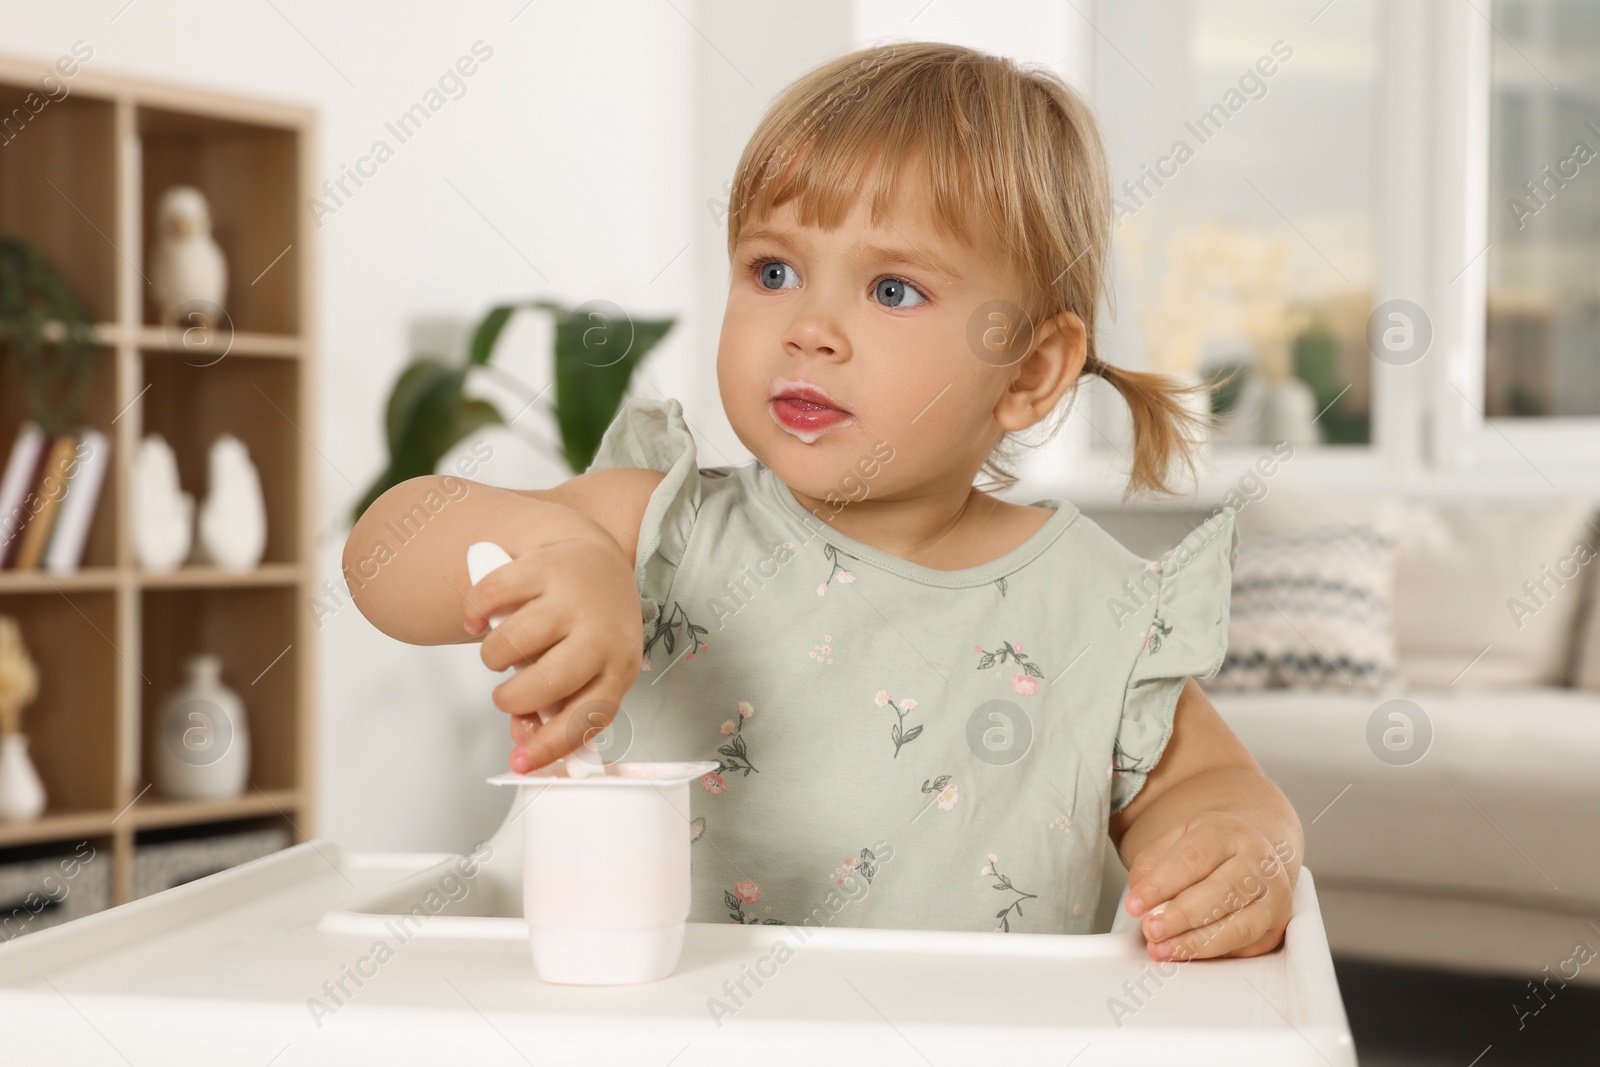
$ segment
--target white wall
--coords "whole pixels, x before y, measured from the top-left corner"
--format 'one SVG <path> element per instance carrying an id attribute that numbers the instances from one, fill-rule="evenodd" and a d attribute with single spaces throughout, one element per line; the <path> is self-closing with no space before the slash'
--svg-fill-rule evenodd
<path id="1" fill-rule="evenodd" d="M 749 460 L 723 417 L 715 386 L 714 357 L 728 275 L 725 233 L 710 210 L 761 113 L 785 84 L 819 61 L 883 37 L 944 37 L 1055 64 L 1081 85 L 1082 19 L 1041 0 L 978 5 L 852 0 L 755 8 L 735 0 L 631 0 L 437 5 L 418 2 L 330 5 L 294 0 L 222 6 L 191 0 L 113 0 L 57 6 L 0 0 L 1 49 L 47 63 L 81 38 L 94 48 L 91 68 L 310 104 L 322 112 L 318 171 L 334 178 L 479 39 L 494 51 L 452 100 L 324 222 L 318 236 L 320 468 L 318 574 L 337 583 L 349 507 L 382 466 L 381 405 L 400 367 L 421 347 L 450 346 L 489 304 L 514 298 L 608 299 L 641 316 L 676 316 L 679 324 L 646 365 L 635 392 L 678 396 L 698 433 L 704 465 Z M 362 849 L 462 849 L 497 826 L 508 800 L 483 778 L 505 768 L 505 719 L 488 701 L 495 678 L 480 666 L 476 646 L 413 649 L 384 637 L 348 606 L 326 618 L 320 633 L 319 834 Z M 521 435 L 552 437 L 532 410 L 518 419 L 516 433 L 496 432 L 485 481 L 522 486 L 550 485 L 568 474 Z M 548 382 L 548 339 L 541 322 L 514 323 L 501 362 L 538 390 Z M 507 414 L 523 404 L 506 392 Z"/>

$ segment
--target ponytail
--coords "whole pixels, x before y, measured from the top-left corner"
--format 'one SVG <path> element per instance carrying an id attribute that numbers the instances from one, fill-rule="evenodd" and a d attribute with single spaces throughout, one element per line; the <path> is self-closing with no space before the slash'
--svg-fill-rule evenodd
<path id="1" fill-rule="evenodd" d="M 1167 374 L 1122 369 L 1089 355 L 1083 372 L 1096 374 L 1116 390 L 1128 405 L 1132 421 L 1134 452 L 1125 499 L 1140 492 L 1180 495 L 1181 491 L 1172 487 L 1168 475 L 1175 459 L 1183 464 L 1192 479 L 1195 475 L 1195 460 L 1201 443 L 1220 423 L 1219 416 L 1198 412 L 1186 401 L 1193 396 L 1206 397 L 1239 373 L 1236 368 L 1225 375 L 1188 385 Z"/>

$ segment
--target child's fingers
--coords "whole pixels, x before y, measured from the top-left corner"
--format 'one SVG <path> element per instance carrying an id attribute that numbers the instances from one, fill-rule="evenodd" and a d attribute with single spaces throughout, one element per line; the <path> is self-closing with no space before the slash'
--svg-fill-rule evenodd
<path id="1" fill-rule="evenodd" d="M 1207 876 L 1146 913 L 1140 924 L 1147 941 L 1158 942 L 1218 921 L 1268 892 L 1268 886 L 1244 857 L 1232 856 Z"/>
<path id="2" fill-rule="evenodd" d="M 1157 859 L 1165 854 L 1187 832 L 1184 824 L 1173 824 L 1136 855 L 1119 854 L 1128 868 L 1129 882 L 1125 905 L 1130 915 L 1138 917 L 1155 905 L 1174 896 L 1183 886 L 1172 886 L 1154 882 L 1151 876 L 1151 870 Z"/>
<path id="3" fill-rule="evenodd" d="M 599 672 L 599 654 L 570 637 L 560 641 L 531 663 L 495 687 L 490 696 L 495 707 L 510 714 L 526 714 L 537 709 L 555 706 L 578 690 Z"/>
<path id="4" fill-rule="evenodd" d="M 510 735 L 513 745 L 519 747 L 523 746 L 542 725 L 540 715 L 536 712 L 529 714 L 518 714 L 510 716 Z M 553 707 L 544 710 L 553 715 L 558 709 Z"/>
<path id="5" fill-rule="evenodd" d="M 1159 942 L 1151 942 L 1147 947 L 1152 958 L 1158 960 L 1184 960 L 1219 957 L 1262 941 L 1273 932 L 1279 922 L 1275 903 L 1269 896 L 1229 913 L 1216 921 Z"/>
<path id="6" fill-rule="evenodd" d="M 1236 958 L 1245 958 L 1260 955 L 1273 950 L 1283 941 L 1285 931 L 1291 915 L 1286 912 L 1278 912 L 1274 922 L 1269 925 L 1267 932 L 1254 942 L 1232 951 L 1230 955 Z"/>
<path id="7" fill-rule="evenodd" d="M 610 679 L 597 676 L 587 685 L 567 699 L 559 712 L 532 734 L 522 748 L 531 766 L 540 767 L 577 752 L 577 758 L 598 759 L 590 752 L 585 750 L 585 743 L 613 720 L 620 707 L 613 694 L 617 687 Z"/>
<path id="8" fill-rule="evenodd" d="M 533 770 L 536 766 L 528 756 L 527 744 L 534 734 L 545 727 L 541 714 L 554 718 L 559 712 L 559 706 L 551 706 L 530 714 L 510 716 L 510 735 L 514 746 L 508 756 L 508 764 L 514 773 L 525 774 Z"/>
<path id="9" fill-rule="evenodd" d="M 484 636 L 480 648 L 480 658 L 487 668 L 497 672 L 536 661 L 566 635 L 563 622 L 552 612 L 531 604 L 516 609 L 491 632 Z"/>
<path id="10" fill-rule="evenodd" d="M 494 615 L 510 611 L 543 593 L 545 584 L 541 568 L 527 564 L 524 559 L 496 568 L 461 594 L 464 621 L 470 632 L 487 625 L 488 619 Z"/>
<path id="11" fill-rule="evenodd" d="M 1186 831 L 1180 826 L 1176 835 L 1164 834 L 1136 857 L 1129 871 L 1129 912 L 1137 916 L 1174 897 L 1207 876 L 1237 852 L 1237 843 L 1223 834 L 1204 828 Z"/>

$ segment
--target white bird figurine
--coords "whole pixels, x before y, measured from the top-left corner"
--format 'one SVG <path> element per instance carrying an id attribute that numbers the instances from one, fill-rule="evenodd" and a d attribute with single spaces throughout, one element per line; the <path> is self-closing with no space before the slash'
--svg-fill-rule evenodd
<path id="1" fill-rule="evenodd" d="M 163 325 L 174 323 L 182 306 L 191 302 L 203 302 L 204 308 L 188 310 L 207 320 L 203 322 L 186 314 L 183 326 L 203 326 L 208 329 L 216 329 L 227 289 L 227 265 L 222 250 L 212 237 L 209 207 L 203 194 L 193 186 L 180 185 L 168 188 L 162 196 L 157 215 L 157 232 L 151 283 Z"/>
<path id="2" fill-rule="evenodd" d="M 140 443 L 134 469 L 133 536 L 136 557 L 146 569 L 160 571 L 171 570 L 185 561 L 191 548 L 193 532 L 194 498 L 180 489 L 176 460 L 172 449 L 160 434 L 151 433 Z"/>
<path id="3" fill-rule="evenodd" d="M 262 487 L 258 471 L 252 462 L 246 445 L 235 436 L 223 432 L 214 442 L 209 454 L 208 492 L 199 512 L 198 531 L 202 559 L 232 570 L 250 570 L 262 559 L 266 540 L 266 518 Z"/>

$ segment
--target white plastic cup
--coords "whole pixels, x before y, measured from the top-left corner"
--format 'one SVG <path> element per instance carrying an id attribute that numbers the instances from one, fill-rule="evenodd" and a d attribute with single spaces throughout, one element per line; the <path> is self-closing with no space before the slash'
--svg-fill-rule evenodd
<path id="1" fill-rule="evenodd" d="M 526 775 L 504 774 L 488 779 L 489 783 L 518 786 L 517 808 L 524 825 L 523 906 L 536 973 L 545 982 L 579 985 L 639 984 L 667 977 L 675 970 L 681 953 L 690 905 L 690 783 L 718 767 L 714 761 L 694 762 L 620 762 L 606 765 L 604 775 L 569 777 L 552 764 Z"/>

